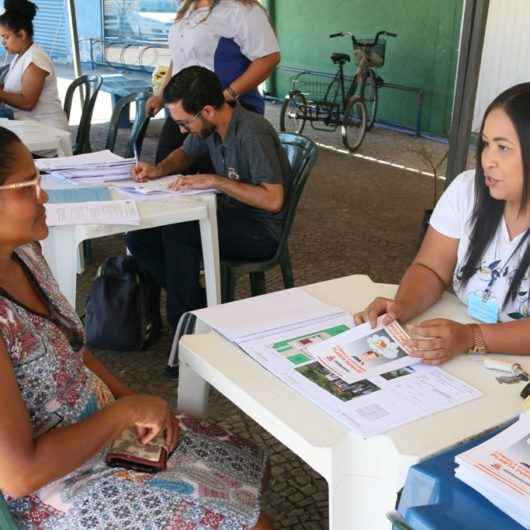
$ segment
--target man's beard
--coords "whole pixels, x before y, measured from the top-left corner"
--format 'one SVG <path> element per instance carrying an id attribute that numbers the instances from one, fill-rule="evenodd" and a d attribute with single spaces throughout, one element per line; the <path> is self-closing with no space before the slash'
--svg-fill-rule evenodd
<path id="1" fill-rule="evenodd" d="M 216 126 L 208 120 L 204 118 L 202 118 L 202 123 L 203 125 L 200 131 L 197 133 L 200 138 L 205 139 L 207 138 L 216 131 Z"/>

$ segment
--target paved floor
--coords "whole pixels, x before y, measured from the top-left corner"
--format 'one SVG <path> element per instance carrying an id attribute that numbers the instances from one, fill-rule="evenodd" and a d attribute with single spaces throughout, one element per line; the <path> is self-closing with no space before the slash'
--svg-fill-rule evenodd
<path id="1" fill-rule="evenodd" d="M 416 250 L 424 209 L 432 207 L 434 189 L 431 169 L 425 159 L 431 159 L 436 164 L 445 154 L 448 145 L 377 128 L 369 133 L 360 151 L 353 156 L 343 151 L 338 133 L 307 133 L 321 144 L 319 159 L 301 200 L 290 240 L 290 245 L 296 284 L 302 285 L 354 273 L 368 273 L 375 281 L 397 283 Z M 328 528 L 327 484 L 318 474 L 219 394 L 212 391 L 210 399 L 210 418 L 235 432 L 252 439 L 270 452 L 272 467 L 272 483 L 264 501 L 264 509 L 271 514 L 276 528 L 288 530 L 319 530 Z M 151 350 L 127 353 L 97 352 L 107 365 L 134 388 L 163 395 L 175 405 L 177 381 L 165 378 L 164 368 L 170 343 L 166 328 L 161 341 Z M 78 295 L 78 310 L 82 312 L 85 297 L 96 268 L 106 256 L 121 254 L 124 250 L 123 239 L 118 236 L 94 241 L 95 260 L 80 277 Z M 144 145 L 143 158 L 152 159 L 161 122 L 153 121 Z M 106 135 L 106 126 L 102 124 L 94 126 L 92 135 L 93 149 L 102 146 Z M 283 288 L 280 275 L 275 271 L 267 275 L 267 287 L 269 291 Z M 98 122 L 110 114 L 110 101 L 102 97 L 97 110 Z M 267 117 L 277 125 L 279 105 L 267 105 Z M 238 284 L 237 297 L 248 296 L 247 281 Z"/>

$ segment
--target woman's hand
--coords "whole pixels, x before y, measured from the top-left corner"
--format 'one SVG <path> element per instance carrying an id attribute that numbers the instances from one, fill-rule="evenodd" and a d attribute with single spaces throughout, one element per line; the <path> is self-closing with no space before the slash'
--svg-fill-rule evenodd
<path id="1" fill-rule="evenodd" d="M 419 357 L 427 364 L 435 365 L 443 363 L 449 360 L 458 354 L 466 352 L 473 346 L 473 334 L 471 326 L 444 319 L 435 319 L 422 322 L 420 324 L 407 326 L 407 330 L 412 338 L 404 342 L 411 350 L 410 356 Z"/>
<path id="2" fill-rule="evenodd" d="M 178 432 L 173 414 L 167 402 L 163 399 L 156 396 L 140 394 L 125 397 L 120 400 L 123 405 L 127 406 L 128 410 L 131 415 L 131 423 L 137 430 L 138 438 L 141 443 L 148 443 L 156 437 L 161 432 L 165 431 L 165 440 L 166 446 L 169 450 L 173 449 L 176 444 Z"/>
<path id="3" fill-rule="evenodd" d="M 149 115 L 154 116 L 164 107 L 164 101 L 161 95 L 153 95 L 147 99 L 145 106 L 146 113 Z"/>
<path id="4" fill-rule="evenodd" d="M 377 324 L 377 317 L 386 313 L 386 316 L 383 322 L 386 325 L 393 321 L 402 319 L 404 311 L 401 303 L 392 299 L 380 297 L 378 297 L 371 302 L 364 310 L 354 315 L 354 321 L 356 325 L 369 322 L 372 328 L 375 328 Z"/>

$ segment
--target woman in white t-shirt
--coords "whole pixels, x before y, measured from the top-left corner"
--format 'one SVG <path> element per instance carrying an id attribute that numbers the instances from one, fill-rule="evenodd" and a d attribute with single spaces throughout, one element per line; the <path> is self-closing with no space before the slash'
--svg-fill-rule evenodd
<path id="1" fill-rule="evenodd" d="M 167 74 L 160 87 L 159 92 L 148 100 L 147 105 L 148 112 L 155 114 L 163 107 L 162 93 L 170 78 L 186 67 L 196 65 L 205 67 L 215 72 L 219 78 L 224 89 L 225 98 L 229 101 L 237 100 L 248 109 L 264 114 L 264 101 L 257 87 L 268 78 L 280 60 L 279 45 L 265 10 L 257 0 L 184 0 L 169 33 L 168 42 L 171 55 L 171 64 Z M 157 155 L 157 162 L 162 160 L 182 143 L 185 136 L 168 117 L 161 133 Z"/>
<path id="2" fill-rule="evenodd" d="M 409 327 L 413 337 L 409 344 L 414 350 L 414 354 L 431 364 L 439 364 L 462 352 L 530 354 L 529 283 L 530 247 L 530 83 L 523 83 L 510 88 L 498 96 L 488 107 L 481 127 L 477 150 L 477 169 L 463 172 L 450 185 L 439 200 L 430 220 L 430 226 L 418 254 L 402 279 L 395 299 L 377 298 L 362 312 L 354 316 L 356 323 L 368 321 L 374 325 L 378 315 L 389 313 L 387 318 L 407 322 L 432 306 L 451 284 L 459 299 L 468 307 L 468 313 L 480 323 L 464 324 L 445 319 L 434 319 Z"/>
<path id="3" fill-rule="evenodd" d="M 16 55 L 10 65 L 9 70 L 0 89 L 0 102 L 13 110 L 15 119 L 35 119 L 65 130 L 69 127 L 58 96 L 56 71 L 53 63 L 45 52 L 33 42 L 33 19 L 36 15 L 37 7 L 34 3 L 27 0 L 6 0 L 4 3 L 5 11 L 0 17 L 0 34 L 4 46 L 8 52 Z"/>

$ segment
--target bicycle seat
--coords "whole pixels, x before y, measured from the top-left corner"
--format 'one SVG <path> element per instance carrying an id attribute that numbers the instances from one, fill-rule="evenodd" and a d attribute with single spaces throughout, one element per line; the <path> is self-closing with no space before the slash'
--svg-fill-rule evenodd
<path id="1" fill-rule="evenodd" d="M 348 54 L 340 53 L 332 53 L 331 58 L 332 62 L 335 64 L 344 64 L 348 62 L 350 62 L 350 57 Z"/>

